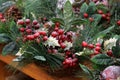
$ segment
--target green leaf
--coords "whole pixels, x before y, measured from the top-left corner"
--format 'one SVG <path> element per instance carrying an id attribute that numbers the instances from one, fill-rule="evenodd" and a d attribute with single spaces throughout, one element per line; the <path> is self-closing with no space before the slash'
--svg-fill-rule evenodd
<path id="1" fill-rule="evenodd" d="M 62 63 L 64 59 L 64 57 L 58 54 L 48 54 L 44 57 L 46 57 L 48 63 L 53 70 L 56 69 L 60 68 L 62 65 Z"/>
<path id="2" fill-rule="evenodd" d="M 64 19 L 67 23 L 67 25 L 69 21 L 70 23 L 72 15 L 73 14 L 72 9 L 72 5 L 69 0 L 65 3 L 63 10 L 64 8 L 63 12 L 64 16 Z"/>
<path id="3" fill-rule="evenodd" d="M 10 42 L 9 44 L 5 45 L 5 46 L 2 51 L 2 55 L 6 55 L 12 52 L 15 48 L 16 43 L 14 42 Z"/>
<path id="4" fill-rule="evenodd" d="M 64 28 L 65 32 L 68 31 L 71 26 L 70 23 L 72 21 L 73 15 L 72 5 L 69 0 L 67 0 L 67 1 L 64 6 L 63 11 L 63 16 L 65 17 L 63 17 L 65 24 Z"/>
<path id="5" fill-rule="evenodd" d="M 81 64 L 79 64 L 83 71 L 88 74 L 91 78 L 94 78 L 93 74 L 91 70 L 85 66 Z"/>
<path id="6" fill-rule="evenodd" d="M 95 3 L 94 2 L 90 2 L 89 5 L 88 10 L 87 8 L 87 12 L 89 15 L 94 14 L 97 9 Z"/>
<path id="7" fill-rule="evenodd" d="M 46 61 L 46 58 L 43 56 L 36 56 L 34 57 L 36 60 L 45 61 Z"/>
<path id="8" fill-rule="evenodd" d="M 70 24 L 73 25 L 80 25 L 86 23 L 87 21 L 83 19 L 78 19 L 71 21 Z"/>
<path id="9" fill-rule="evenodd" d="M 62 10 L 58 8 L 56 10 L 56 14 L 57 14 L 59 18 L 63 18 L 63 10 Z"/>
<path id="10" fill-rule="evenodd" d="M 52 20 L 52 22 L 56 23 L 54 22 L 59 22 L 60 24 L 64 26 L 65 24 L 64 20 L 60 18 L 54 18 L 50 19 Z"/>
<path id="11" fill-rule="evenodd" d="M 90 60 L 93 62 L 93 63 L 101 65 L 108 65 L 112 63 L 113 61 L 113 59 L 105 54 L 99 54 L 95 56 Z"/>
<path id="12" fill-rule="evenodd" d="M 98 37 L 101 38 L 102 38 L 114 28 L 114 25 L 100 32 L 93 37 L 93 39 L 97 39 Z"/>
<path id="13" fill-rule="evenodd" d="M 96 6 L 97 8 L 97 10 L 101 10 L 105 13 L 109 10 L 108 7 L 104 6 L 106 5 L 101 4 Z M 111 10 L 110 9 L 110 11 L 111 11 Z"/>
<path id="14" fill-rule="evenodd" d="M 101 15 L 97 14 L 94 14 L 92 17 L 94 20 L 91 25 L 93 26 L 97 26 L 101 19 Z"/>
<path id="15" fill-rule="evenodd" d="M 20 48 L 16 45 L 12 52 L 13 55 L 17 54 L 17 52 L 18 52 Z"/>
<path id="16" fill-rule="evenodd" d="M 118 58 L 120 55 L 120 37 L 116 42 L 116 46 L 112 47 L 113 55 Z"/>
<path id="17" fill-rule="evenodd" d="M 19 30 L 15 22 L 13 20 L 10 24 L 10 31 L 14 32 L 12 33 L 17 33 L 18 35 L 19 31 Z"/>
<path id="18" fill-rule="evenodd" d="M 87 12 L 88 6 L 85 2 L 84 5 L 83 3 L 80 9 L 80 15 L 82 15 Z"/>
<path id="19" fill-rule="evenodd" d="M 3 33 L 1 34 L 0 35 L 0 43 L 6 43 L 12 40 L 5 34 Z"/>
<path id="20" fill-rule="evenodd" d="M 64 58 L 60 55 L 49 55 L 49 58 L 56 63 L 56 64 L 61 65 Z"/>
<path id="21" fill-rule="evenodd" d="M 47 17 L 48 18 L 55 17 L 56 16 L 56 12 L 57 4 L 57 0 L 25 0 L 23 4 L 25 6 L 23 6 L 25 10 L 24 9 L 25 13 L 26 14 L 31 13 L 35 14 L 36 17 L 40 17 L 38 16 L 43 17 Z"/>
<path id="22" fill-rule="evenodd" d="M 6 0 L 8 1 L 2 0 L 0 0 L 0 12 L 4 12 L 11 6 L 15 4 L 15 2 L 14 1 Z"/>

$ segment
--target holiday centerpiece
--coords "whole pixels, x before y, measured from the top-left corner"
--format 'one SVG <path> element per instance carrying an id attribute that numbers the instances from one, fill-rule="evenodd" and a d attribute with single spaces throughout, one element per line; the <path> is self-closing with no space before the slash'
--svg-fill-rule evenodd
<path id="1" fill-rule="evenodd" d="M 6 11 L 0 14 L 0 43 L 5 43 L 5 47 L 4 45 L 2 52 L 2 55 L 6 55 L 10 54 L 16 56 L 18 56 L 12 61 L 16 61 L 21 64 L 34 62 L 41 65 L 51 66 L 50 67 L 52 70 L 67 69 L 76 69 L 77 72 L 77 68 L 79 65 L 86 73 L 90 75 L 89 79 L 96 80 L 102 79 L 109 80 L 111 79 L 106 72 L 108 71 L 103 69 L 107 68 L 105 67 L 116 65 L 115 69 L 116 68 L 119 68 L 119 34 L 120 36 L 119 29 L 120 23 L 118 15 L 118 10 L 112 2 L 112 1 L 101 1 L 95 0 L 91 1 L 87 4 L 86 2 L 83 2 L 81 6 L 74 6 L 67 0 L 64 4 L 63 2 L 62 7 L 57 7 L 57 0 L 54 1 L 44 0 L 45 1 L 39 0 L 32 1 L 28 0 L 24 1 L 20 0 L 21 1 L 13 1 L 12 3 L 13 5 L 8 7 L 7 11 Z M 88 64 L 85 66 L 82 64 L 85 62 L 90 62 L 90 66 L 88 66 Z M 119 72 L 117 76 L 112 78 L 119 78 Z M 73 2 L 77 4 L 80 2 Z M 113 1 L 115 5 L 117 3 Z M 90 68 L 85 67 L 87 66 Z M 88 69 L 91 68 L 92 70 Z"/>

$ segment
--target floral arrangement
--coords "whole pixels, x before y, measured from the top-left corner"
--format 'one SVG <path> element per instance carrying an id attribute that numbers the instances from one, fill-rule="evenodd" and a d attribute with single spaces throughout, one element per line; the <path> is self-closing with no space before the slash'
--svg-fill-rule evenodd
<path id="1" fill-rule="evenodd" d="M 119 69 L 120 69 L 119 65 L 120 59 L 119 61 L 120 51 L 120 40 L 119 36 L 120 24 L 119 16 L 118 15 L 119 7 L 115 7 L 118 6 L 117 2 L 110 0 L 112 1 L 102 0 L 104 1 L 94 0 L 89 2 L 88 5 L 85 1 L 81 6 L 72 6 L 72 4 L 68 0 L 64 3 L 62 8 L 59 8 L 55 7 L 57 3 L 57 1 L 51 2 L 51 3 L 47 0 L 41 1 L 43 0 L 37 0 L 33 2 L 32 3 L 32 4 L 28 6 L 28 4 L 32 2 L 28 0 L 24 1 L 26 2 L 20 1 L 22 2 L 16 1 L 15 0 L 16 7 L 11 6 L 14 9 L 9 8 L 9 14 L 14 12 L 16 14 L 14 14 L 10 17 L 8 17 L 5 13 L 5 12 L 0 14 L 0 43 L 6 43 L 2 51 L 2 55 L 6 55 L 10 54 L 16 56 L 18 56 L 12 61 L 17 61 L 21 63 L 34 62 L 38 62 L 41 64 L 49 65 L 52 69 L 62 69 L 60 68 L 68 69 L 68 68 L 72 69 L 78 67 L 80 64 L 80 66 L 83 70 L 88 75 L 90 80 L 119 80 L 120 76 Z M 92 66 L 94 66 L 90 69 L 84 65 L 82 63 L 82 61 L 88 62 L 87 61 L 91 62 Z M 23 10 L 23 14 L 19 12 Z M 47 3 L 49 4 L 49 6 L 44 4 Z M 17 18 L 12 16 L 17 15 Z M 41 11 L 39 11 L 35 9 L 39 9 Z M 40 3 L 37 2 L 40 1 Z M 75 2 L 78 3 L 80 2 Z M 113 3 L 115 4 L 110 4 Z"/>

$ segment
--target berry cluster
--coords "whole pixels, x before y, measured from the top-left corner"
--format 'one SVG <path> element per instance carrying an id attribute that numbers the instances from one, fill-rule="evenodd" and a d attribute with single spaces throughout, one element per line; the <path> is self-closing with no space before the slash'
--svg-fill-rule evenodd
<path id="1" fill-rule="evenodd" d="M 64 66 L 67 67 L 71 67 L 76 65 L 77 63 L 77 59 L 74 54 L 70 50 L 72 46 L 71 47 L 73 40 L 72 41 L 73 36 L 73 32 L 69 31 L 70 32 L 65 32 L 64 30 L 60 28 L 60 23 L 58 22 L 55 23 L 55 26 L 53 30 L 48 34 L 44 31 L 42 31 L 38 28 L 40 28 L 40 25 L 37 20 L 33 20 L 32 23 L 30 19 L 25 19 L 27 20 L 18 20 L 17 24 L 23 26 L 20 28 L 19 29 L 22 35 L 22 38 L 24 42 L 29 41 L 36 41 L 37 43 L 41 43 L 39 42 L 44 41 L 42 42 L 48 45 L 47 47 L 46 45 L 46 50 L 47 48 L 48 53 L 58 53 L 58 50 L 59 48 L 62 52 L 63 54 L 64 52 L 66 57 L 63 63 Z M 49 39 L 53 38 L 52 39 L 52 40 Z M 57 47 L 56 45 L 57 43 Z M 24 26 L 26 27 L 23 27 Z M 56 41 L 58 42 L 55 42 Z M 56 46 L 53 46 L 54 45 Z"/>
<path id="2" fill-rule="evenodd" d="M 95 20 L 91 17 L 89 17 L 88 13 L 85 13 L 83 14 L 84 18 L 89 18 L 89 21 L 92 22 Z"/>
<path id="3" fill-rule="evenodd" d="M 78 61 L 78 58 L 76 58 L 75 54 L 71 53 L 73 52 L 69 50 L 67 51 L 65 51 L 66 57 L 65 55 L 65 60 L 63 62 L 63 67 L 66 68 L 71 68 L 76 66 Z"/>
<path id="4" fill-rule="evenodd" d="M 91 54 L 91 58 L 92 57 L 96 55 L 101 53 L 101 44 L 99 43 L 94 44 L 96 45 L 92 44 L 88 44 L 87 42 L 83 41 L 82 43 L 82 47 L 87 48 L 91 50 L 93 50 L 93 54 Z"/>
<path id="5" fill-rule="evenodd" d="M 68 68 L 75 67 L 77 64 L 78 59 L 74 56 L 73 57 L 69 57 L 64 60 L 63 64 L 64 68 Z"/>
<path id="6" fill-rule="evenodd" d="M 53 31 L 51 32 L 50 36 L 51 36 L 56 39 L 57 39 L 59 44 L 62 49 L 65 49 L 66 47 L 65 41 L 66 42 L 71 42 L 72 44 L 72 32 L 66 32 L 62 29 L 60 27 L 60 23 L 56 22 L 55 25 L 55 27 Z"/>
<path id="7" fill-rule="evenodd" d="M 56 22 L 55 24 L 55 28 L 54 29 L 51 33 L 50 36 L 55 37 L 53 38 L 57 39 L 61 49 L 63 49 L 63 53 L 65 53 L 65 61 L 64 59 L 63 64 L 64 68 L 73 67 L 77 65 L 77 60 L 78 60 L 75 55 L 74 55 L 70 49 L 71 48 L 66 49 L 67 46 L 69 46 L 65 44 L 65 42 L 70 43 L 72 44 L 73 40 L 72 41 L 73 33 L 73 32 L 68 31 L 70 32 L 65 32 L 64 30 L 60 28 L 60 23 Z M 58 52 L 57 49 L 53 48 L 54 49 L 48 49 L 48 52 L 54 52 L 54 53 Z"/>
<path id="8" fill-rule="evenodd" d="M 101 15 L 103 20 L 107 20 L 109 23 L 110 21 L 111 14 L 108 12 L 109 13 L 105 13 L 101 10 L 96 11 L 99 12 L 97 13 Z"/>
<path id="9" fill-rule="evenodd" d="M 103 53 L 101 51 L 101 44 L 99 43 L 94 44 L 96 45 L 92 44 L 88 44 L 87 42 L 83 41 L 82 43 L 82 47 L 87 48 L 93 51 L 93 53 L 89 56 L 93 57 L 98 54 L 99 54 Z M 113 56 L 112 51 L 113 50 L 109 50 L 106 52 L 108 56 Z"/>
<path id="10" fill-rule="evenodd" d="M 108 13 L 104 13 L 102 10 L 98 10 L 97 13 L 101 15 L 103 20 L 105 20 L 109 22 L 110 22 L 110 19 L 111 15 L 108 11 Z M 84 18 L 89 18 L 89 21 L 92 22 L 95 20 L 91 17 L 90 18 L 88 13 L 85 13 L 83 14 Z M 120 23 L 120 22 L 119 21 L 119 23 Z"/>
<path id="11" fill-rule="evenodd" d="M 61 23 L 57 22 L 55 24 L 54 30 L 50 33 L 49 37 L 50 36 L 56 39 L 57 41 L 58 39 L 58 44 L 59 44 L 61 49 L 64 49 L 68 46 L 64 43 L 66 42 L 68 42 L 72 43 L 72 36 L 73 36 L 72 32 L 66 32 L 62 29 L 60 28 L 60 24 Z M 49 51 L 51 52 L 50 49 Z"/>
<path id="12" fill-rule="evenodd" d="M 30 19 L 26 19 L 26 20 L 19 20 L 17 22 L 18 25 L 25 26 L 25 27 L 21 27 L 21 28 L 19 28 L 20 31 L 22 35 L 24 43 L 24 42 L 29 40 L 29 41 L 32 41 L 35 40 L 36 42 L 40 43 L 40 37 L 42 37 L 42 40 L 45 41 L 48 39 L 46 31 L 40 31 L 40 30 L 38 30 L 40 28 L 40 25 L 37 20 L 34 20 L 31 22 L 31 20 Z M 38 30 L 38 31 L 37 31 Z"/>
<path id="13" fill-rule="evenodd" d="M 6 19 L 5 19 L 3 14 L 1 12 L 0 15 L 0 22 L 6 22 Z"/>

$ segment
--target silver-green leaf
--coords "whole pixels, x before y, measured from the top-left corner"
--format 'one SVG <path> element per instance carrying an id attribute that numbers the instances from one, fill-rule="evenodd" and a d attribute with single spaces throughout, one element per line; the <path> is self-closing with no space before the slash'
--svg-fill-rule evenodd
<path id="1" fill-rule="evenodd" d="M 43 56 L 36 56 L 34 57 L 36 60 L 45 61 L 46 61 L 46 58 Z"/>

